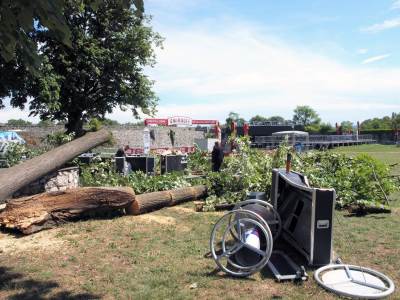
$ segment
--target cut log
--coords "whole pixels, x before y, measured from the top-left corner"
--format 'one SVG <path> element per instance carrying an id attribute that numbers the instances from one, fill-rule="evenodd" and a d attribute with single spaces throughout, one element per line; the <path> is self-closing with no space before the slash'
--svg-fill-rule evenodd
<path id="1" fill-rule="evenodd" d="M 135 199 L 135 194 L 132 188 L 124 187 L 112 188 L 88 187 L 84 188 L 70 189 L 65 191 L 44 193 L 28 197 L 25 197 L 9 201 L 5 209 L 0 212 L 0 225 L 12 229 L 18 230 L 25 234 L 30 234 L 44 229 L 51 228 L 59 224 L 85 217 L 94 215 L 105 212 L 113 211 L 129 207 Z"/>
<path id="2" fill-rule="evenodd" d="M 166 206 L 170 206 L 187 201 L 197 200 L 206 196 L 207 190 L 206 186 L 200 185 L 198 186 L 178 189 L 137 195 L 136 196 L 132 188 L 124 187 L 109 188 L 101 187 L 89 187 L 73 189 L 69 189 L 65 191 L 44 193 L 32 196 L 15 199 L 8 202 L 4 210 L 0 212 L 0 226 L 18 230 L 25 234 L 30 234 L 45 229 L 51 228 L 63 223 L 90 216 L 95 216 L 104 212 L 108 212 L 123 209 L 129 214 L 136 215 L 155 210 Z"/>
<path id="3" fill-rule="evenodd" d="M 107 130 L 104 129 L 99 131 L 88 133 L 81 137 L 34 158 L 7 169 L 0 170 L 0 204 L 21 188 L 47 174 L 60 168 L 67 162 L 79 155 L 109 140 L 111 135 Z"/>
<path id="4" fill-rule="evenodd" d="M 137 194 L 135 200 L 127 210 L 128 214 L 136 215 L 144 213 L 158 209 L 163 207 L 175 205 L 183 202 L 196 200 L 205 197 L 207 193 L 207 188 L 203 184 L 198 186 L 190 187 L 158 192 L 149 193 L 138 195 Z"/>

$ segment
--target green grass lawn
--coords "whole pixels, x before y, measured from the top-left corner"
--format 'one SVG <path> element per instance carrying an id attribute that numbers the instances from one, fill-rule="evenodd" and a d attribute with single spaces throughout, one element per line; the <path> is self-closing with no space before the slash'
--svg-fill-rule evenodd
<path id="1" fill-rule="evenodd" d="M 246 279 L 236 279 L 225 276 L 216 270 L 213 260 L 204 256 L 209 250 L 209 237 L 213 225 L 223 213 L 194 213 L 192 202 L 180 206 L 167 208 L 141 216 L 126 216 L 109 219 L 84 221 L 66 224 L 62 227 L 42 232 L 26 237 L 18 237 L 4 232 L 0 234 L 0 299 L 88 299 L 92 298 L 115 299 L 320 299 L 335 299 L 334 295 L 326 292 L 313 281 L 311 270 L 309 280 L 301 285 L 290 283 L 278 283 L 261 272 Z M 336 212 L 334 223 L 334 245 L 335 253 L 340 256 L 345 263 L 358 264 L 378 270 L 391 277 L 398 287 L 400 283 L 400 209 L 396 207 L 400 201 L 400 197 L 393 195 L 396 205 L 391 214 L 373 214 L 362 217 L 351 217 L 345 212 Z M 351 153 L 368 152 L 387 162 L 395 163 L 400 154 L 400 148 L 367 145 L 360 147 L 348 147 L 335 150 Z M 400 299 L 400 294 L 397 290 L 391 299 Z"/>

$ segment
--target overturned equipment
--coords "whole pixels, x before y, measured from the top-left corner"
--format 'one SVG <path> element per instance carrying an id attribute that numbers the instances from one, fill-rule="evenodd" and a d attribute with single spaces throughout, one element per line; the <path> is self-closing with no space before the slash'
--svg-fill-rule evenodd
<path id="1" fill-rule="evenodd" d="M 273 245 L 273 240 L 279 235 L 281 224 L 279 216 L 271 205 L 264 201 L 256 199 L 251 199 L 238 203 L 233 210 L 224 215 L 215 225 L 211 233 L 210 246 L 212 256 L 218 266 L 225 272 L 231 275 L 241 277 L 248 276 L 260 270 L 267 264 L 272 253 Z M 275 229 L 271 232 L 271 227 Z"/>
<path id="2" fill-rule="evenodd" d="M 338 258 L 334 263 L 333 252 L 333 215 L 336 195 L 334 189 L 322 189 L 310 187 L 307 178 L 299 173 L 286 170 L 274 169 L 272 176 L 271 203 L 257 199 L 250 199 L 239 203 L 229 212 L 219 219 L 212 231 L 210 241 L 211 254 L 214 260 L 221 270 L 233 276 L 242 277 L 251 275 L 267 266 L 273 275 L 278 281 L 289 280 L 306 280 L 308 277 L 304 266 L 296 264 L 292 258 L 303 261 L 309 266 L 319 266 L 314 275 L 315 280 L 324 288 L 329 291 L 345 297 L 376 299 L 386 297 L 394 292 L 394 284 L 388 277 L 377 271 L 359 266 L 348 265 L 344 264 Z"/>
<path id="3" fill-rule="evenodd" d="M 279 251 L 275 251 L 273 256 L 274 243 L 278 238 L 286 243 L 294 251 L 305 259 L 307 265 L 325 265 L 330 263 L 332 259 L 332 224 L 335 199 L 335 191 L 331 189 L 320 189 L 310 187 L 306 177 L 296 172 L 287 172 L 283 170 L 273 169 L 271 197 L 272 204 L 262 200 L 254 199 L 244 201 L 237 204 L 234 209 L 221 218 L 213 228 L 210 244 L 213 257 L 219 267 L 226 272 L 235 276 L 247 276 L 258 271 L 268 264 L 269 268 L 278 280 L 293 279 L 306 279 L 305 267 L 297 266 L 289 256 Z M 291 269 L 293 274 L 282 275 L 279 270 L 279 265 L 284 269 Z M 225 227 L 220 238 L 217 233 L 221 227 Z M 226 259 L 226 264 L 222 263 Z"/>

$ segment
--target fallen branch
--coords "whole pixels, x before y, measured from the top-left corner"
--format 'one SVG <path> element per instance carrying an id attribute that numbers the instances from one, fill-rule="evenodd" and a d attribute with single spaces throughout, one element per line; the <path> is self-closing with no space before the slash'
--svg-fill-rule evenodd
<path id="1" fill-rule="evenodd" d="M 388 197 L 385 192 L 381 184 L 375 171 L 375 169 L 371 164 L 371 166 L 373 173 L 375 179 L 378 185 L 384 196 L 386 204 L 389 205 L 389 201 Z"/>
<path id="2" fill-rule="evenodd" d="M 31 159 L 9 168 L 1 170 L 0 175 L 0 203 L 4 201 L 21 188 L 47 174 L 60 168 L 67 162 L 71 160 L 80 154 L 100 145 L 109 140 L 111 134 L 106 130 L 100 130 L 100 131 L 88 133 L 81 137 L 34 158 Z"/>

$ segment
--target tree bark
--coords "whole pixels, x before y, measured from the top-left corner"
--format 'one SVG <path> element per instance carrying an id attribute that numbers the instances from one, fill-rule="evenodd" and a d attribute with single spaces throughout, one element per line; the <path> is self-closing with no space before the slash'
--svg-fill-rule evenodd
<path id="1" fill-rule="evenodd" d="M 173 190 L 149 193 L 137 195 L 134 202 L 126 209 L 128 214 L 136 215 L 159 209 L 163 207 L 176 205 L 177 204 L 202 198 L 207 195 L 207 188 L 203 184 L 198 186 L 177 189 Z"/>
<path id="2" fill-rule="evenodd" d="M 76 137 L 80 137 L 83 136 L 85 131 L 83 129 L 83 119 L 82 112 L 72 112 L 68 114 L 68 120 L 65 126 L 67 133 L 74 133 Z"/>
<path id="3" fill-rule="evenodd" d="M 115 188 L 89 187 L 84 188 L 70 189 L 65 191 L 44 193 L 28 197 L 19 198 L 8 202 L 6 208 L 0 212 L 0 225 L 12 229 L 18 230 L 25 234 L 30 234 L 45 229 L 51 228 L 66 222 L 89 216 L 95 216 L 101 213 L 113 211 L 129 207 L 131 203 L 135 201 L 135 194 L 132 188 L 124 187 Z"/>
<path id="4" fill-rule="evenodd" d="M 47 174 L 60 168 L 67 162 L 71 160 L 80 154 L 89 150 L 109 140 L 111 134 L 106 130 L 104 129 L 96 132 L 88 133 L 82 137 L 56 148 L 46 153 L 7 169 L 0 170 L 0 203 L 4 202 L 4 201 L 21 188 Z"/>

